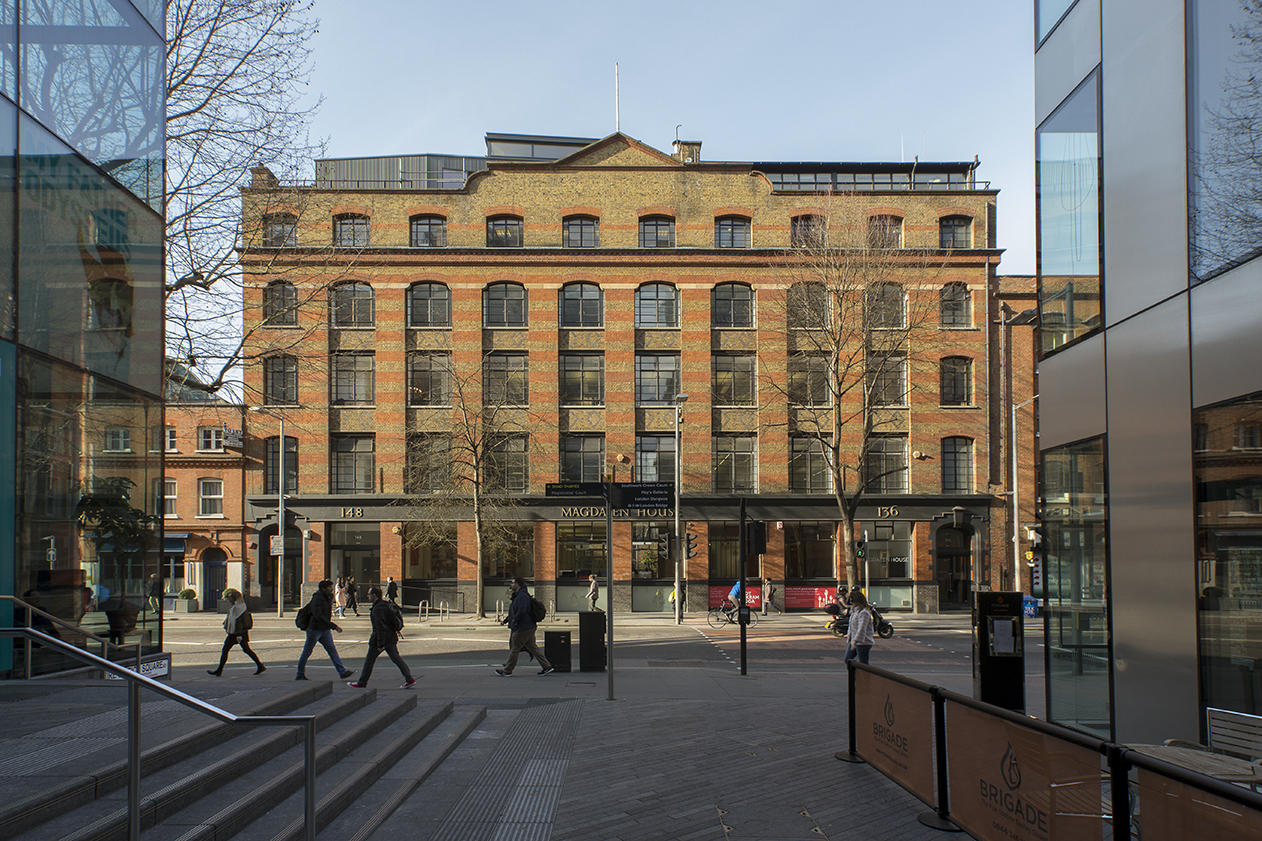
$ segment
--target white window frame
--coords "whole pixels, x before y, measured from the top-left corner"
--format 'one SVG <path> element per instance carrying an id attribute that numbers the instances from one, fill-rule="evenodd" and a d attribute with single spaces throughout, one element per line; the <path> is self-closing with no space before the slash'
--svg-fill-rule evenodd
<path id="1" fill-rule="evenodd" d="M 225 436 L 223 426 L 205 426 L 198 429 L 198 452 L 224 452 Z"/>
<path id="2" fill-rule="evenodd" d="M 130 429 L 122 426 L 112 426 L 105 429 L 104 451 L 108 453 L 131 453 Z"/>
<path id="3" fill-rule="evenodd" d="M 224 479 L 214 477 L 198 478 L 198 518 L 224 518 L 223 508 L 224 498 Z M 207 512 L 208 503 L 217 506 L 218 511 Z M 207 493 L 211 485 L 217 485 L 217 493 Z"/>

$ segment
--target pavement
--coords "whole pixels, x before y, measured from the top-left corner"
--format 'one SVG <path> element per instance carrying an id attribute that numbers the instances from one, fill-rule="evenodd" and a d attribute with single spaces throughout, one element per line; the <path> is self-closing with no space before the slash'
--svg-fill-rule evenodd
<path id="1" fill-rule="evenodd" d="M 435 776 L 403 805 L 381 836 L 436 841 L 506 838 L 607 841 L 658 839 L 733 841 L 965 838 L 929 828 L 916 820 L 928 807 L 871 767 L 834 759 L 848 744 L 843 642 L 823 633 L 821 614 L 774 615 L 748 631 L 748 674 L 739 673 L 738 628 L 712 629 L 696 616 L 677 626 L 669 616 L 617 614 L 612 673 L 574 672 L 540 676 L 524 655 L 511 679 L 493 671 L 504 656 L 506 632 L 491 619 L 409 620 L 402 652 L 419 679 L 413 690 L 399 690 L 399 672 L 383 655 L 370 683 L 382 693 L 414 692 L 420 697 L 488 707 L 487 718 Z M 236 710 L 257 702 L 263 690 L 292 690 L 299 632 L 285 619 L 257 614 L 251 637 L 269 669 L 256 677 L 248 660 L 235 650 L 221 679 L 204 674 L 217 660 L 221 615 L 193 613 L 167 625 L 166 648 L 173 652 L 172 686 Z M 56 703 L 32 682 L 0 683 L 0 714 L 7 724 L 0 739 L 0 757 L 28 756 L 39 738 L 74 726 L 78 735 L 95 736 L 91 723 L 106 724 L 123 696 L 117 682 L 76 681 L 78 703 Z M 934 684 L 971 694 L 968 615 L 892 616 L 898 636 L 876 642 L 872 662 Z M 336 638 L 345 664 L 359 669 L 367 618 Z M 1031 712 L 1042 706 L 1041 639 L 1028 639 Z M 311 680 L 334 680 L 334 693 L 358 691 L 338 681 L 327 656 L 318 646 L 306 671 Z M 146 719 L 146 743 L 184 725 L 184 712 L 165 710 L 152 728 Z M 21 761 L 0 766 L 0 794 L 11 776 L 21 773 Z M 572 616 L 540 628 L 578 630 Z M 485 814 L 488 797 L 505 799 L 498 814 Z M 508 783 L 493 776 L 514 768 Z M 440 642 L 445 654 L 424 654 Z M 124 736 L 124 726 L 114 726 L 109 736 Z"/>

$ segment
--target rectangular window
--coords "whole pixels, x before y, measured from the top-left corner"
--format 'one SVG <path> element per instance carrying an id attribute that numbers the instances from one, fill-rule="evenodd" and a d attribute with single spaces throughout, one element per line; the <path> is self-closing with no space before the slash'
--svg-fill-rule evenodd
<path id="1" fill-rule="evenodd" d="M 574 579 L 584 579 L 591 574 L 604 575 L 606 540 L 604 520 L 590 522 L 559 522 L 556 526 L 557 575 L 561 578 Z"/>
<path id="2" fill-rule="evenodd" d="M 483 369 L 484 389 L 483 399 L 486 406 L 524 406 L 529 404 L 528 389 L 528 356 L 524 354 L 509 354 L 493 353 L 485 357 Z"/>
<path id="3" fill-rule="evenodd" d="M 721 406 L 751 406 L 755 404 L 755 358 L 751 355 L 715 355 L 712 361 L 712 376 L 713 404 Z"/>
<path id="4" fill-rule="evenodd" d="M 130 439 L 130 429 L 123 427 L 110 427 L 106 429 L 105 435 L 104 448 L 105 452 L 131 452 Z"/>
<path id="5" fill-rule="evenodd" d="M 209 426 L 207 427 L 200 427 L 198 431 L 198 451 L 215 452 L 223 451 L 224 447 L 224 429 L 220 426 Z"/>
<path id="6" fill-rule="evenodd" d="M 375 484 L 375 441 L 372 435 L 335 435 L 331 441 L 331 492 L 347 494 L 370 494 L 374 492 Z"/>
<path id="7" fill-rule="evenodd" d="M 279 437 L 273 436 L 266 440 L 264 470 L 264 493 L 273 494 L 278 492 L 278 477 L 280 468 Z M 286 446 L 284 462 L 285 484 L 285 494 L 298 493 L 298 439 L 291 436 L 285 436 Z"/>
<path id="8" fill-rule="evenodd" d="M 607 470 L 605 462 L 605 440 L 603 435 L 573 435 L 563 437 L 561 441 L 561 482 L 601 482 Z"/>
<path id="9" fill-rule="evenodd" d="M 893 249 L 902 247 L 902 219 L 892 215 L 874 215 L 868 219 L 868 243 L 871 248 L 884 249 Z"/>
<path id="10" fill-rule="evenodd" d="M 564 354 L 559 357 L 560 377 L 560 403 L 564 406 L 582 405 L 597 406 L 604 404 L 604 356 L 597 354 Z"/>
<path id="11" fill-rule="evenodd" d="M 973 493 L 973 443 L 970 439 L 961 437 L 947 437 L 941 443 L 942 477 L 942 493 Z"/>
<path id="12" fill-rule="evenodd" d="M 507 436 L 491 443 L 487 455 L 487 464 L 485 478 L 488 489 L 511 492 L 522 492 L 528 490 L 529 480 L 529 464 L 528 439 L 523 436 Z"/>
<path id="13" fill-rule="evenodd" d="M 680 393 L 680 359 L 679 355 L 660 354 L 636 355 L 636 406 L 649 406 L 674 405 L 676 396 Z"/>
<path id="14" fill-rule="evenodd" d="M 751 220 L 741 217 L 724 217 L 716 220 L 715 225 L 715 248 L 730 248 L 745 249 L 750 247 L 751 241 Z"/>
<path id="15" fill-rule="evenodd" d="M 418 352 L 411 355 L 409 362 L 409 406 L 442 406 L 451 405 L 451 355 L 447 352 Z"/>
<path id="16" fill-rule="evenodd" d="M 908 405 L 907 361 L 905 355 L 888 353 L 869 355 L 867 362 L 868 367 L 867 374 L 869 393 L 868 406 L 879 407 Z"/>
<path id="17" fill-rule="evenodd" d="M 167 426 L 164 430 L 164 444 L 163 449 L 167 452 L 177 452 L 177 441 L 176 428 L 172 426 Z"/>
<path id="18" fill-rule="evenodd" d="M 439 216 L 418 216 L 410 219 L 410 247 L 446 247 L 446 219 Z"/>
<path id="19" fill-rule="evenodd" d="M 219 479 L 199 479 L 199 517 L 223 517 L 223 482 Z"/>
<path id="20" fill-rule="evenodd" d="M 832 474 L 823 442 L 815 438 L 794 437 L 790 439 L 790 455 L 789 474 L 790 490 L 805 493 L 830 493 L 833 489 Z"/>
<path id="21" fill-rule="evenodd" d="M 940 360 L 940 404 L 944 406 L 961 406 L 972 405 L 972 363 L 970 359 L 962 357 L 949 357 Z"/>
<path id="22" fill-rule="evenodd" d="M 1101 161 L 1098 108 L 1099 80 L 1095 71 L 1039 127 L 1036 134 L 1036 185 L 1038 212 L 1038 248 L 1040 331 L 1044 355 L 1099 328 L 1102 311 L 1100 227 L 1101 223 Z"/>
<path id="23" fill-rule="evenodd" d="M 290 405 L 298 403 L 298 374 L 297 359 L 291 356 L 282 355 L 268 357 L 263 361 L 264 387 L 264 404 L 269 405 Z"/>
<path id="24" fill-rule="evenodd" d="M 791 221 L 790 243 L 793 248 L 820 248 L 825 244 L 826 222 L 823 216 L 813 215 L 794 216 Z"/>
<path id="25" fill-rule="evenodd" d="M 599 220 L 591 217 L 574 217 L 563 220 L 563 233 L 562 246 L 566 248 L 599 248 Z"/>
<path id="26" fill-rule="evenodd" d="M 907 437 L 902 435 L 876 435 L 870 439 L 863 463 L 863 478 L 866 491 L 870 493 L 905 493 L 908 489 L 908 468 Z"/>
<path id="27" fill-rule="evenodd" d="M 371 404 L 375 398 L 375 356 L 371 353 L 338 353 L 331 356 L 331 399 L 334 404 L 357 403 Z"/>
<path id="28" fill-rule="evenodd" d="M 369 246 L 369 218 L 363 215 L 355 214 L 346 214 L 334 217 L 333 223 L 334 239 L 333 245 L 340 247 L 352 247 L 361 248 Z"/>
<path id="29" fill-rule="evenodd" d="M 822 355 L 796 355 L 789 358 L 788 366 L 788 387 L 790 403 L 801 406 L 826 406 L 831 404 L 831 393 L 829 387 L 828 358 Z"/>
<path id="30" fill-rule="evenodd" d="M 636 481 L 647 482 L 674 482 L 676 476 L 675 439 L 673 435 L 645 435 L 636 437 Z"/>
<path id="31" fill-rule="evenodd" d="M 650 217 L 639 220 L 639 248 L 672 248 L 675 244 L 675 219 L 666 217 Z"/>
<path id="32" fill-rule="evenodd" d="M 499 217 L 488 219 L 486 223 L 486 240 L 487 247 L 496 248 L 519 248 L 523 246 L 523 220 L 517 217 Z"/>
<path id="33" fill-rule="evenodd" d="M 837 574 L 834 561 L 836 524 L 830 521 L 785 521 L 786 577 L 788 581 L 799 581 L 815 579 L 830 579 L 832 584 L 836 582 Z"/>
<path id="34" fill-rule="evenodd" d="M 161 516 L 169 518 L 173 518 L 177 517 L 177 504 L 178 488 L 177 481 L 173 479 L 164 479 L 162 483 L 161 506 Z"/>
<path id="35" fill-rule="evenodd" d="M 739 522 L 710 520 L 707 525 L 708 529 L 707 542 L 709 574 L 710 579 L 734 579 L 740 576 Z"/>
<path id="36" fill-rule="evenodd" d="M 724 435 L 713 437 L 713 464 L 714 492 L 719 493 L 756 493 L 756 476 L 757 478 L 755 439 L 751 436 L 732 436 Z"/>
<path id="37" fill-rule="evenodd" d="M 412 433 L 407 438 L 408 493 L 422 493 L 446 490 L 452 487 L 453 466 L 452 461 L 452 441 L 450 433 Z"/>
<path id="38" fill-rule="evenodd" d="M 1043 505 L 1044 566 L 1047 619 L 1048 720 L 1110 739 L 1110 662 L 1108 600 L 1108 503 L 1104 475 L 1106 461 L 1103 437 L 1044 451 L 1040 470 Z"/>
<path id="39" fill-rule="evenodd" d="M 291 214 L 269 214 L 264 217 L 263 246 L 277 248 L 288 247 L 295 247 L 297 243 L 296 229 L 297 225 L 297 218 Z"/>

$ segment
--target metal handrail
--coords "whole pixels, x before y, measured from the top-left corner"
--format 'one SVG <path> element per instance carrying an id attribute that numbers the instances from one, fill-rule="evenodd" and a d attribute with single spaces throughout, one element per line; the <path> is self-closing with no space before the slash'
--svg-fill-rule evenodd
<path id="1" fill-rule="evenodd" d="M 140 788 L 141 766 L 140 689 L 147 689 L 197 711 L 233 725 L 268 726 L 300 725 L 304 727 L 305 751 L 305 841 L 316 841 L 316 808 L 315 789 L 316 767 L 316 715 L 282 716 L 236 715 L 171 687 L 107 659 L 97 656 L 55 637 L 27 627 L 0 627 L 0 638 L 11 638 L 20 636 L 60 650 L 88 664 L 109 672 L 128 682 L 128 841 L 140 841 Z"/>
<path id="2" fill-rule="evenodd" d="M 0 601 L 10 601 L 26 611 L 26 627 L 35 630 L 31 625 L 32 611 L 69 630 L 100 643 L 103 658 L 108 648 L 122 651 L 131 647 L 131 645 L 114 643 L 96 635 L 78 625 L 74 625 L 56 616 L 17 597 L 8 595 L 0 595 Z M 26 641 L 24 671 L 24 676 L 28 681 L 32 676 L 32 640 L 28 637 Z M 134 660 L 139 671 L 141 661 L 143 640 L 139 640 L 134 644 L 135 650 Z"/>

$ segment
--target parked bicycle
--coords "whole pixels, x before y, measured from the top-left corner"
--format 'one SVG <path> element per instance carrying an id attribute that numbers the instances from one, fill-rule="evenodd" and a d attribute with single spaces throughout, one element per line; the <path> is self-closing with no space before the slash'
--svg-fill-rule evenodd
<path id="1" fill-rule="evenodd" d="M 710 609 L 708 613 L 708 622 L 712 627 L 720 628 L 730 624 L 739 624 L 738 607 L 726 597 L 720 605 Z M 759 614 L 750 609 L 747 624 L 751 627 L 757 624 Z"/>

